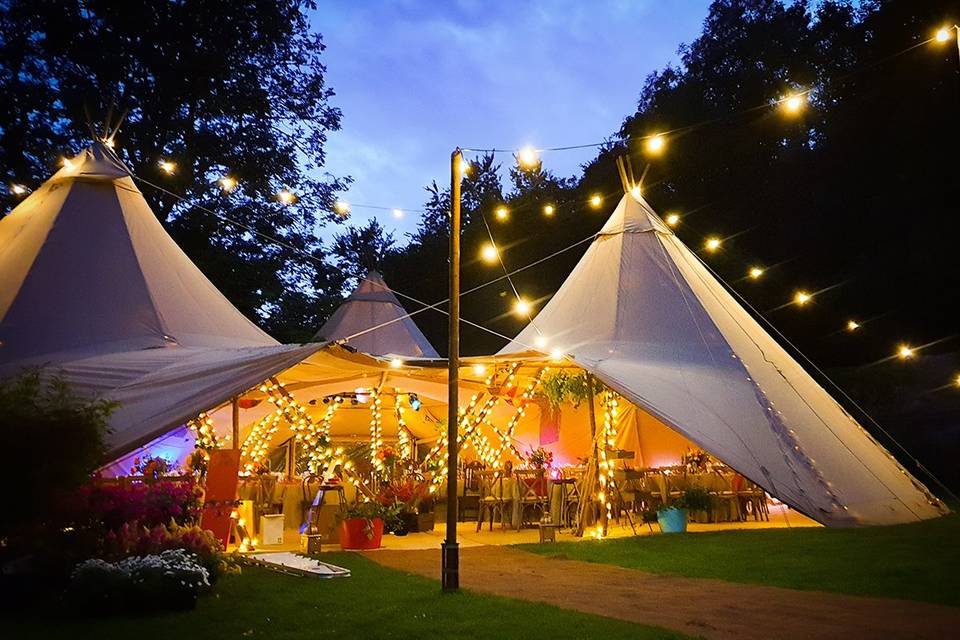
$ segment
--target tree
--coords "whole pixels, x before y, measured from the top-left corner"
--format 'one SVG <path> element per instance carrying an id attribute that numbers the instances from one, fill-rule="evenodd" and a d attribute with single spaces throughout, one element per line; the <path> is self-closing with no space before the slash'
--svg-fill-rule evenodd
<path id="1" fill-rule="evenodd" d="M 336 257 L 338 266 L 346 277 L 356 282 L 364 278 L 370 270 L 381 270 L 384 262 L 395 251 L 394 246 L 395 242 L 393 234 L 385 231 L 376 219 L 371 219 L 366 226 L 358 228 L 351 225 L 345 232 L 336 235 L 333 247 L 333 253 Z"/>
<path id="2" fill-rule="evenodd" d="M 139 185 L 160 220 L 199 267 L 241 311 L 282 338 L 300 333 L 300 324 L 284 309 L 291 301 L 306 298 L 321 309 L 340 294 L 315 232 L 331 211 L 335 194 L 347 181 L 320 176 L 327 133 L 339 128 L 340 111 L 329 103 L 334 93 L 325 85 L 321 35 L 310 32 L 305 10 L 315 6 L 307 0 L 119 3 L 106 0 L 55 2 L 48 0 L 11 0 L 0 4 L 0 89 L 5 97 L 0 108 L 0 165 L 7 181 L 35 186 L 55 168 L 59 158 L 91 144 L 91 127 L 101 135 L 100 119 L 128 114 L 115 140 L 116 150 L 140 180 Z M 288 205 L 274 195 L 285 189 L 295 196 Z M 172 175 L 160 168 L 160 161 L 176 163 Z M 154 183 L 185 198 L 174 198 L 147 183 Z M 224 188 L 223 176 L 236 181 L 235 188 Z M 16 203 L 8 195 L 3 212 Z"/>

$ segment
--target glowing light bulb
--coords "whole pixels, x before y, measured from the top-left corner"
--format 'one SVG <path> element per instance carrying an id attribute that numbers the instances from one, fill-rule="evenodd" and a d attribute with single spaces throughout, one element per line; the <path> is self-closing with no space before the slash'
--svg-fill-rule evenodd
<path id="1" fill-rule="evenodd" d="M 462 175 L 468 175 L 472 167 L 471 163 L 465 159 L 461 157 L 459 164 L 459 170 Z"/>
<path id="2" fill-rule="evenodd" d="M 649 154 L 656 155 L 660 154 L 664 150 L 666 141 L 664 136 L 661 134 L 657 134 L 646 139 L 645 146 L 646 150 Z"/>
<path id="3" fill-rule="evenodd" d="M 160 160 L 159 165 L 160 169 L 169 175 L 174 174 L 176 169 L 176 163 L 170 161 L 164 160 Z"/>
<path id="4" fill-rule="evenodd" d="M 641 198 L 641 190 L 639 186 L 638 185 L 631 188 L 631 194 L 635 199 L 640 200 Z"/>
<path id="5" fill-rule="evenodd" d="M 539 157 L 537 151 L 533 148 L 529 146 L 526 146 L 519 150 L 516 157 L 519 165 L 524 168 L 531 169 L 536 167 L 539 163 Z"/>
<path id="6" fill-rule="evenodd" d="M 902 345 L 898 347 L 897 355 L 900 359 L 905 360 L 911 358 L 915 355 L 914 349 L 907 345 Z"/>
<path id="7" fill-rule="evenodd" d="M 71 160 L 65 157 L 61 159 L 61 163 L 63 167 L 69 170 L 73 168 L 73 164 Z"/>
<path id="8" fill-rule="evenodd" d="M 552 216 L 555 212 L 555 207 L 550 204 L 546 204 L 543 209 L 544 215 L 548 216 Z"/>
<path id="9" fill-rule="evenodd" d="M 492 243 L 488 243 L 484 245 L 481 251 L 481 258 L 488 263 L 492 263 L 498 260 L 499 255 L 497 249 Z"/>
<path id="10" fill-rule="evenodd" d="M 112 137 L 104 140 L 103 141 L 104 145 L 108 147 L 110 149 L 114 149 L 115 145 L 114 139 Z"/>
<path id="11" fill-rule="evenodd" d="M 857 322 L 856 321 L 851 319 L 852 320 L 848 320 L 846 327 L 848 331 L 855 331 L 860 328 L 861 325 Z"/>
<path id="12" fill-rule="evenodd" d="M 343 217 L 349 215 L 350 211 L 350 204 L 345 200 L 339 199 L 334 204 L 334 209 L 336 213 Z"/>
<path id="13" fill-rule="evenodd" d="M 475 376 L 483 376 L 486 372 L 486 366 L 480 363 L 473 365 L 472 369 Z"/>
<path id="14" fill-rule="evenodd" d="M 21 195 L 26 194 L 27 190 L 25 186 L 18 184 L 12 184 L 10 187 L 10 191 L 15 195 Z"/>
<path id="15" fill-rule="evenodd" d="M 795 294 L 794 299 L 795 303 L 801 306 L 804 305 L 810 301 L 812 297 L 811 295 L 802 291 L 800 291 Z"/>
<path id="16" fill-rule="evenodd" d="M 760 278 L 763 275 L 764 271 L 761 267 L 752 267 L 749 271 L 749 277 L 755 280 Z"/>
<path id="17" fill-rule="evenodd" d="M 390 366 L 393 368 L 400 368 L 404 365 L 402 359 L 398 358 L 393 358 L 390 362 Z"/>
<path id="18" fill-rule="evenodd" d="M 495 211 L 496 218 L 501 221 L 505 221 L 508 217 L 509 213 L 508 209 L 504 206 L 499 206 Z"/>
<path id="19" fill-rule="evenodd" d="M 535 337 L 534 343 L 536 347 L 542 347 L 546 346 L 548 341 L 546 337 L 541 335 Z"/>
<path id="20" fill-rule="evenodd" d="M 945 27 L 940 29 L 936 32 L 935 37 L 936 41 L 942 43 L 948 41 L 950 38 L 950 32 L 948 28 Z"/>
<path id="21" fill-rule="evenodd" d="M 705 247 L 708 251 L 713 252 L 717 251 L 721 247 L 722 241 L 718 238 L 712 237 L 708 238 L 705 244 Z"/>
<path id="22" fill-rule="evenodd" d="M 225 176 L 218 180 L 223 190 L 229 192 L 236 188 L 237 184 L 237 180 L 229 176 Z"/>
<path id="23" fill-rule="evenodd" d="M 558 349 L 551 350 L 551 359 L 554 361 L 559 361 L 563 359 L 564 355 L 562 351 Z"/>
<path id="24" fill-rule="evenodd" d="M 668 225 L 672 227 L 676 226 L 680 220 L 680 216 L 675 213 L 668 215 L 665 220 Z"/>
<path id="25" fill-rule="evenodd" d="M 277 198 L 281 204 L 285 205 L 289 205 L 293 203 L 296 199 L 293 193 L 288 190 L 284 189 L 277 193 Z"/>
<path id="26" fill-rule="evenodd" d="M 597 208 L 601 206 L 603 201 L 602 196 L 598 194 L 594 194 L 589 200 L 591 207 Z"/>
<path id="27" fill-rule="evenodd" d="M 795 114 L 802 110 L 805 103 L 805 96 L 802 94 L 790 94 L 781 99 L 782 108 L 789 114 Z"/>
<path id="28" fill-rule="evenodd" d="M 528 315 L 530 311 L 530 305 L 527 301 L 522 298 L 518 298 L 514 305 L 514 310 L 517 314 L 522 315 Z"/>
<path id="29" fill-rule="evenodd" d="M 958 375 L 956 376 L 954 382 L 957 387 L 960 387 L 960 374 L 956 374 Z"/>
<path id="30" fill-rule="evenodd" d="M 397 219 L 401 219 L 404 217 L 404 213 L 402 209 L 396 208 L 395 207 L 392 211 L 392 215 Z"/>

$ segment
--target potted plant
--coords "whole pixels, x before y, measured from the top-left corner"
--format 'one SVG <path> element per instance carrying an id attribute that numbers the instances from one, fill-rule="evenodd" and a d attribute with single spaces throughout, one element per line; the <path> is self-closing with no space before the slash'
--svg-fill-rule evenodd
<path id="1" fill-rule="evenodd" d="M 694 487 L 686 490 L 676 499 L 660 507 L 657 511 L 657 521 L 663 533 L 672 533 L 685 532 L 687 528 L 688 511 L 708 511 L 711 506 L 711 496 L 707 491 L 701 488 Z"/>
<path id="2" fill-rule="evenodd" d="M 376 500 L 386 507 L 392 507 L 396 509 L 396 521 L 392 523 L 388 522 L 388 529 L 396 535 L 404 535 L 408 533 L 430 531 L 434 528 L 433 500 L 427 483 L 413 479 L 409 479 L 402 482 L 393 482 L 385 486 Z"/>
<path id="3" fill-rule="evenodd" d="M 380 548 L 384 529 L 385 521 L 394 521 L 399 510 L 394 506 L 386 506 L 376 502 L 363 502 L 351 506 L 341 515 L 339 543 L 343 550 L 363 550 Z"/>

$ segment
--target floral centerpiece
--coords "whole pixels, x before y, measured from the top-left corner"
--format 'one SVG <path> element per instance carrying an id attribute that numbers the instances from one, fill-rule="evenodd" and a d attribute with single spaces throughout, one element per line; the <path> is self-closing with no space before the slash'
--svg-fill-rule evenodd
<path id="1" fill-rule="evenodd" d="M 701 473 L 709 470 L 709 467 L 713 461 L 712 457 L 706 452 L 700 449 L 688 450 L 685 454 L 681 456 L 681 464 L 686 465 L 688 473 Z"/>
<path id="2" fill-rule="evenodd" d="M 433 496 L 429 489 L 428 483 L 414 479 L 408 479 L 404 481 L 395 481 L 384 485 L 381 491 L 377 496 L 377 501 L 384 506 L 395 508 L 397 512 L 397 516 L 394 521 L 388 523 L 389 530 L 398 535 L 404 535 L 408 532 L 418 532 L 434 530 Z"/>
<path id="3" fill-rule="evenodd" d="M 540 470 L 552 466 L 553 462 L 553 453 L 544 449 L 542 446 L 536 449 L 532 449 L 527 457 L 527 462 L 531 468 Z"/>
<path id="4" fill-rule="evenodd" d="M 148 481 L 154 481 L 164 476 L 173 474 L 177 471 L 177 467 L 172 462 L 161 456 L 151 456 L 148 454 L 141 458 L 140 456 L 135 457 L 133 465 L 130 470 L 131 475 L 139 475 Z"/>

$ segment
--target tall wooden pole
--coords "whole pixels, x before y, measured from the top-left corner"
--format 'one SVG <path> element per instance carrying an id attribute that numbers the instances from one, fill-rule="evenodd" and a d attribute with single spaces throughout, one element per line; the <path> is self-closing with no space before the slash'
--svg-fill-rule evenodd
<path id="1" fill-rule="evenodd" d="M 589 419 L 591 432 L 591 439 L 593 443 L 593 473 L 596 480 L 595 484 L 596 488 L 600 486 L 600 482 L 599 455 L 596 436 L 597 431 L 597 427 L 595 411 L 595 394 L 594 379 L 591 373 L 587 373 Z M 601 522 L 605 536 L 607 530 L 606 513 L 605 505 L 601 503 L 599 506 L 598 518 Z M 586 496 L 580 498 L 586 500 Z"/>
<path id="2" fill-rule="evenodd" d="M 461 172 L 462 162 L 462 152 L 458 147 L 451 155 L 451 212 L 449 240 L 449 339 L 448 362 L 448 460 L 446 537 L 442 545 L 442 556 L 441 579 L 443 591 L 456 591 L 459 587 L 459 547 L 457 539 L 458 502 L 457 487 L 459 406 L 458 401 L 459 369 L 460 273 Z"/>
<path id="3" fill-rule="evenodd" d="M 240 449 L 239 435 L 240 423 L 240 417 L 239 396 L 237 396 L 232 399 L 232 449 Z"/>

